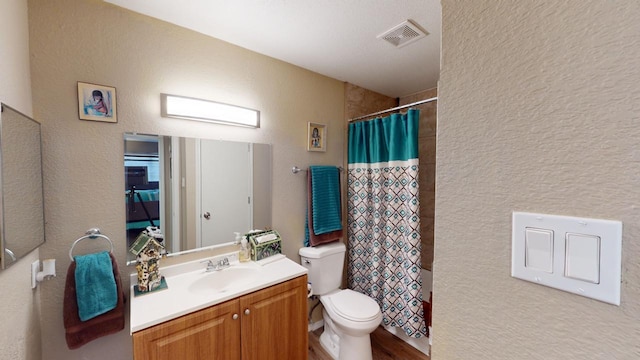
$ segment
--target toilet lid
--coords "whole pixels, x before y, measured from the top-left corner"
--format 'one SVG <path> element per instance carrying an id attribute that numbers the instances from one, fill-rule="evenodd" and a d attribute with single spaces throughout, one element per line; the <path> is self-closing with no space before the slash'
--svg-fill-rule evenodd
<path id="1" fill-rule="evenodd" d="M 380 308 L 376 301 L 365 295 L 349 289 L 346 289 L 329 296 L 329 299 L 335 312 L 342 317 L 352 321 L 369 321 L 377 317 L 380 312 Z"/>

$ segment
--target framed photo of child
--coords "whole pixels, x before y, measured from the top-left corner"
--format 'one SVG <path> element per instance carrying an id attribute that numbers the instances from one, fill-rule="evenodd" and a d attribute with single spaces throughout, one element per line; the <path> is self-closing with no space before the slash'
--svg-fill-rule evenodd
<path id="1" fill-rule="evenodd" d="M 308 122 L 308 128 L 307 151 L 311 151 L 326 152 L 326 136 L 327 138 L 326 129 L 326 125 L 317 123 Z"/>
<path id="2" fill-rule="evenodd" d="M 116 106 L 116 88 L 88 83 L 78 82 L 78 101 L 79 119 L 84 120 L 97 121 L 117 123 Z"/>

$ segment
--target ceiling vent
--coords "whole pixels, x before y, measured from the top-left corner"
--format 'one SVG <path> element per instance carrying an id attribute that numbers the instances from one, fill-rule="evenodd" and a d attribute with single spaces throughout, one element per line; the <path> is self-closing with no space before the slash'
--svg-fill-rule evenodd
<path id="1" fill-rule="evenodd" d="M 388 31 L 378 36 L 377 38 L 385 40 L 393 45 L 398 48 L 402 47 L 406 45 L 422 38 L 429 34 L 425 31 L 421 30 L 419 27 L 409 20 L 406 21 L 394 27 Z"/>

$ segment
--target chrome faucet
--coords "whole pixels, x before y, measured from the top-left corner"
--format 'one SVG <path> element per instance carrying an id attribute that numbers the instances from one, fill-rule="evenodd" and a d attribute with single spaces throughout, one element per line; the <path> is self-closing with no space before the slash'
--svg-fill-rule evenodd
<path id="1" fill-rule="evenodd" d="M 203 263 L 205 262 L 207 263 L 206 272 L 219 271 L 230 266 L 229 259 L 226 257 L 214 263 L 213 260 L 202 261 Z"/>

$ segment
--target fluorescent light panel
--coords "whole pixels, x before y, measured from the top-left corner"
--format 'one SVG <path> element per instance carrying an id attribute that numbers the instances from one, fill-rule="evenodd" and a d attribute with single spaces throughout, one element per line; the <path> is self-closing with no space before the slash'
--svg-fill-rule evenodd
<path id="1" fill-rule="evenodd" d="M 166 94 L 161 94 L 161 115 L 164 117 L 172 117 L 193 120 L 248 127 L 259 128 L 259 111 L 242 107 L 206 100 Z"/>

